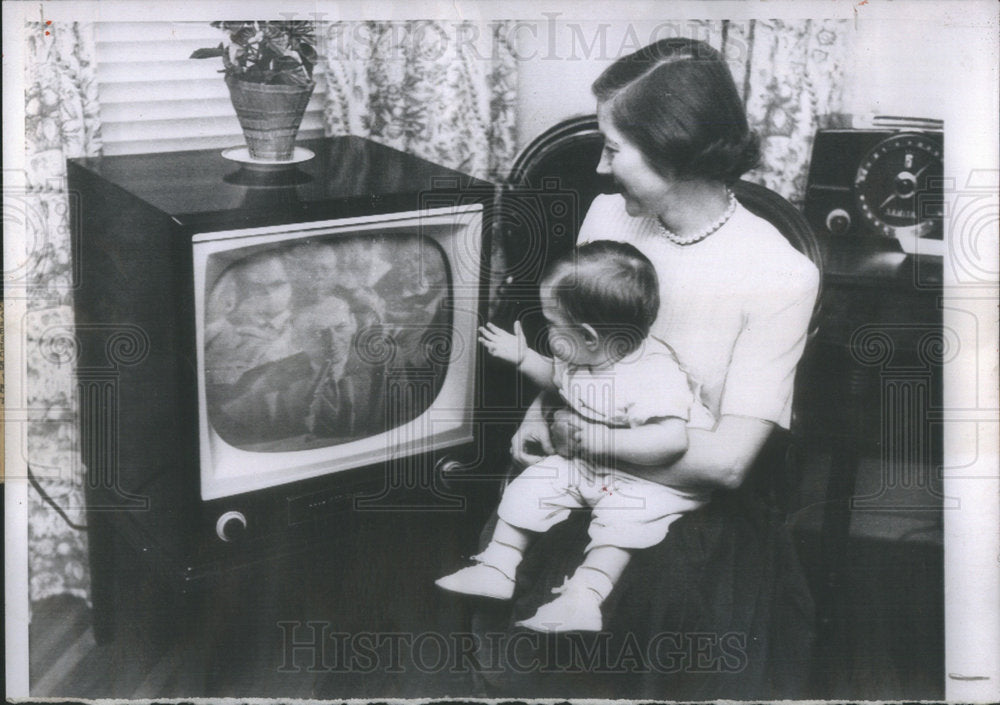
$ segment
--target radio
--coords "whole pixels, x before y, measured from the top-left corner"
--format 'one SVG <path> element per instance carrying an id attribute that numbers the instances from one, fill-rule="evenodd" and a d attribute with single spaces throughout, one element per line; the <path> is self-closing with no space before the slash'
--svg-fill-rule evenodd
<path id="1" fill-rule="evenodd" d="M 813 147 L 804 208 L 805 216 L 818 235 L 839 238 L 880 238 L 897 241 L 905 253 L 939 255 L 943 252 L 942 230 L 943 210 L 943 138 L 940 121 L 882 117 L 872 119 L 872 126 L 859 129 L 826 129 L 817 132 Z"/>

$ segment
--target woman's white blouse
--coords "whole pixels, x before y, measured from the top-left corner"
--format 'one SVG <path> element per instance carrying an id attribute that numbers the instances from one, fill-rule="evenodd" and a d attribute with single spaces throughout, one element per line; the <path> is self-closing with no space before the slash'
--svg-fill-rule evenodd
<path id="1" fill-rule="evenodd" d="M 700 243 L 678 246 L 663 236 L 655 218 L 629 216 L 620 195 L 600 195 L 594 201 L 581 228 L 578 243 L 604 239 L 632 243 L 653 262 L 659 278 L 661 305 L 651 333 L 670 344 L 683 368 L 701 386 L 703 402 L 715 416 L 732 415 L 755 417 L 789 427 L 795 368 L 802 353 L 819 283 L 819 273 L 811 261 L 792 247 L 772 225 L 739 206 L 724 226 Z"/>

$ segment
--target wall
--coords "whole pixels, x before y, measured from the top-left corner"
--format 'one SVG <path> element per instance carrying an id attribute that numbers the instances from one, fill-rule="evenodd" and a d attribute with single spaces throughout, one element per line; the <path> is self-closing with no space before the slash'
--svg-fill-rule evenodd
<path id="1" fill-rule="evenodd" d="M 856 24 L 854 65 L 847 79 L 850 90 L 845 99 L 847 111 L 856 114 L 872 113 L 944 119 L 945 107 L 954 88 L 953 82 L 955 67 L 951 59 L 957 38 L 961 36 L 961 28 L 942 28 L 940 22 L 915 18 L 905 21 L 882 18 L 860 18 Z"/>

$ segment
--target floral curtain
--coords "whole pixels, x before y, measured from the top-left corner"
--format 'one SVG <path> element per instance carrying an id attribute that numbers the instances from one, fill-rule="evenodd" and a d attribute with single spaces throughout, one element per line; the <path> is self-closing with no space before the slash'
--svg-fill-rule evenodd
<path id="1" fill-rule="evenodd" d="M 496 22 L 488 25 L 470 22 L 410 21 L 402 22 L 334 22 L 320 28 L 321 48 L 328 84 L 325 118 L 327 135 L 359 135 L 481 178 L 503 177 L 515 157 L 516 69 L 515 55 L 507 40 L 513 35 L 506 23 Z"/>
<path id="2" fill-rule="evenodd" d="M 23 200 L 27 260 L 21 271 L 27 300 L 27 318 L 25 322 L 25 390 L 30 419 L 21 444 L 35 482 L 29 493 L 29 593 L 32 601 L 62 593 L 89 597 L 89 582 L 83 494 L 84 474 L 79 455 L 73 349 L 64 345 L 73 322 L 72 305 L 73 276 L 69 222 L 79 211 L 66 188 L 66 158 L 99 155 L 101 143 L 94 61 L 94 33 L 92 24 L 27 22 L 25 101 L 26 173 Z"/>
<path id="3" fill-rule="evenodd" d="M 738 87 L 742 92 L 751 125 L 761 137 L 762 157 L 761 166 L 746 177 L 769 187 L 797 205 L 803 203 L 813 138 L 817 129 L 839 125 L 842 118 L 844 91 L 843 77 L 847 68 L 852 30 L 847 20 L 808 20 L 791 22 L 778 20 L 750 20 L 703 24 L 712 45 L 721 49 L 728 60 Z"/>

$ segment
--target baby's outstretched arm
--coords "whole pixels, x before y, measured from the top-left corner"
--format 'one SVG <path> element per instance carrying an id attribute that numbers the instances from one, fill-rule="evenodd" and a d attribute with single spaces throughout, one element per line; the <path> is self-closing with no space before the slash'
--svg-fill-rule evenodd
<path id="1" fill-rule="evenodd" d="M 491 355 L 511 363 L 542 389 L 553 389 L 553 362 L 527 346 L 526 339 L 519 321 L 515 321 L 513 334 L 506 331 L 491 323 L 479 328 L 479 340 Z"/>
<path id="2" fill-rule="evenodd" d="M 512 334 L 500 328 L 493 323 L 489 323 L 479 328 L 479 340 L 491 355 L 498 358 L 516 365 L 520 365 L 528 350 L 525 337 L 519 321 L 515 321 L 514 326 L 514 333 Z"/>

